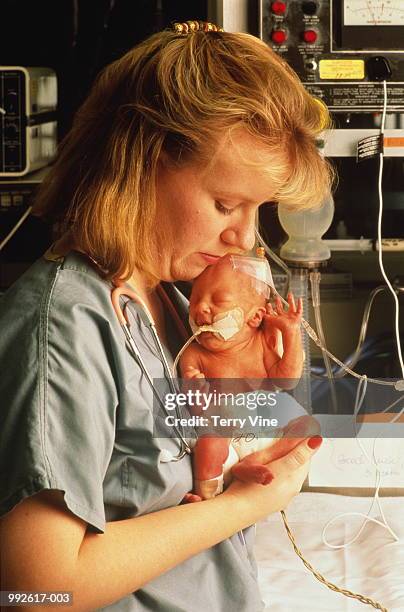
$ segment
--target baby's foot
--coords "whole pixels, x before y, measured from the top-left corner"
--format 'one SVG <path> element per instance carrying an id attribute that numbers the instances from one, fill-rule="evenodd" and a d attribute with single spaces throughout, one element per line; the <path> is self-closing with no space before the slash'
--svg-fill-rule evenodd
<path id="1" fill-rule="evenodd" d="M 247 482 L 254 482 L 265 485 L 269 484 L 273 480 L 273 476 L 269 468 L 265 465 L 257 463 L 250 463 L 243 461 L 233 466 L 232 471 L 233 476 L 238 479 Z"/>
<path id="2" fill-rule="evenodd" d="M 189 503 L 193 503 L 197 502 L 202 501 L 202 497 L 201 497 L 198 495 L 191 493 L 186 493 L 181 502 L 181 504 Z"/>

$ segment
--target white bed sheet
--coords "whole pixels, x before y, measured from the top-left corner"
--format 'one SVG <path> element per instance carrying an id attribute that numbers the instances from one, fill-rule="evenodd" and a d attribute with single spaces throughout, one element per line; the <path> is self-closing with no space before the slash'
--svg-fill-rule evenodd
<path id="1" fill-rule="evenodd" d="M 358 540 L 346 549 L 334 550 L 323 545 L 321 534 L 325 523 L 337 514 L 350 511 L 367 513 L 371 504 L 371 498 L 344 496 L 330 494 L 305 492 L 294 498 L 285 512 L 297 545 L 308 562 L 327 579 L 341 587 L 372 598 L 385 606 L 389 612 L 404 612 L 404 497 L 381 498 L 382 507 L 388 523 L 400 539 L 397 543 L 386 530 L 372 522 L 367 524 Z M 275 612 L 356 612 L 375 609 L 370 606 L 330 590 L 316 579 L 303 564 L 293 549 L 284 527 L 281 515 L 276 513 L 257 525 L 255 552 L 258 566 L 260 589 L 268 611 Z M 338 544 L 348 541 L 357 533 L 363 519 L 359 517 L 343 517 L 328 529 L 327 538 L 331 543 Z M 371 516 L 381 519 L 376 505 L 372 509 Z"/>

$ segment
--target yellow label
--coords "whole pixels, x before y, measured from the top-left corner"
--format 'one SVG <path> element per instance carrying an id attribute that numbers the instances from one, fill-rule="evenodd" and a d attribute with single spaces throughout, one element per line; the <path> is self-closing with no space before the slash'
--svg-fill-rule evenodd
<path id="1" fill-rule="evenodd" d="M 345 59 L 331 60 L 328 59 L 319 61 L 319 74 L 321 79 L 339 79 L 343 80 L 348 79 L 364 79 L 365 74 L 364 71 L 364 60 L 354 59 L 356 60 Z"/>

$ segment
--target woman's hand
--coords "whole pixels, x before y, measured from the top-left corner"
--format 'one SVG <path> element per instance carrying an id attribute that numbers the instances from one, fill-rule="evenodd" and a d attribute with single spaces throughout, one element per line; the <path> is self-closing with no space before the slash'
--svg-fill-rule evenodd
<path id="1" fill-rule="evenodd" d="M 299 493 L 308 472 L 311 458 L 319 447 L 322 441 L 320 436 L 316 435 L 309 438 L 283 438 L 267 448 L 245 458 L 249 461 L 261 462 L 269 468 L 274 479 L 268 485 L 245 482 L 235 479 L 222 495 L 232 496 L 237 510 L 250 515 L 252 523 L 262 519 L 267 515 L 285 508 L 295 496 Z"/>

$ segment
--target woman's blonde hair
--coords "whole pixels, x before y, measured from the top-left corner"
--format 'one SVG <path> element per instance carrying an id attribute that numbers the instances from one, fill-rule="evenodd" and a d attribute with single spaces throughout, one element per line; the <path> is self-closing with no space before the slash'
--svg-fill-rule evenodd
<path id="1" fill-rule="evenodd" d="M 195 32 L 185 35 L 168 30 L 153 35 L 103 70 L 98 77 L 88 97 L 76 114 L 72 128 L 60 145 L 58 158 L 41 187 L 34 206 L 34 214 L 42 215 L 56 223 L 60 235 L 70 229 L 76 246 L 98 262 L 108 278 L 128 278 L 136 266 L 144 271 L 152 284 L 157 281 L 153 267 L 153 231 L 158 219 L 155 188 L 157 163 L 163 151 L 178 166 L 193 160 L 208 160 L 218 136 L 242 125 L 272 152 L 286 161 L 268 169 L 277 186 L 276 201 L 298 208 L 319 204 L 330 189 L 332 172 L 328 164 L 318 153 L 315 138 L 329 122 L 327 108 L 307 93 L 294 72 L 263 42 L 250 34 L 219 32 Z"/>

